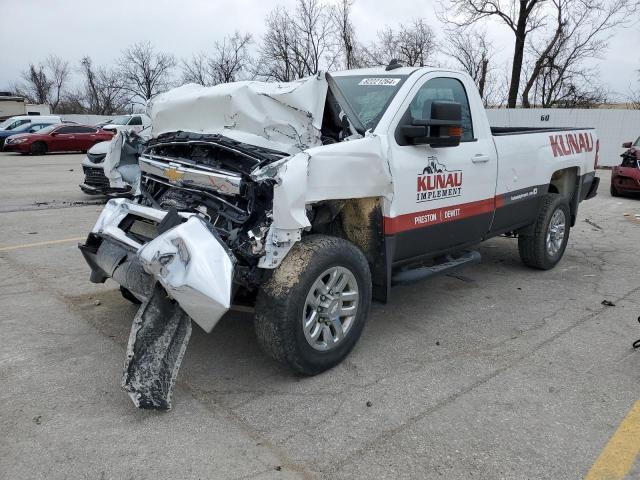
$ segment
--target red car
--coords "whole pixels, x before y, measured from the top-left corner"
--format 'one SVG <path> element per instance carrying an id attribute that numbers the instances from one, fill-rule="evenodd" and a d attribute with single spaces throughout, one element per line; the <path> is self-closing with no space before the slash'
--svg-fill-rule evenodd
<path id="1" fill-rule="evenodd" d="M 610 192 L 612 196 L 616 196 L 626 194 L 640 193 L 640 136 L 634 143 L 630 142 L 623 143 L 622 147 L 628 149 L 622 156 L 623 159 L 621 165 L 613 167 L 612 172 Z"/>
<path id="2" fill-rule="evenodd" d="M 48 152 L 77 151 L 85 152 L 91 148 L 94 144 L 104 141 L 111 140 L 113 133 L 92 126 L 73 124 L 57 124 L 42 129 L 35 133 L 31 133 L 19 134 L 8 137 L 5 141 L 3 150 L 19 152 L 24 154 L 29 153 L 38 155 L 42 155 Z"/>

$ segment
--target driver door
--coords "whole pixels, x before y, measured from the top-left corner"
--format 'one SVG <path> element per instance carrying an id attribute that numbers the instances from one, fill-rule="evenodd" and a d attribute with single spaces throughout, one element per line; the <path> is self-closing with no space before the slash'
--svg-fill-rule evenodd
<path id="1" fill-rule="evenodd" d="M 494 145 L 485 119 L 474 119 L 471 112 L 482 111 L 483 106 L 478 95 L 472 96 L 473 108 L 464 85 L 465 78 L 452 73 L 445 76 L 435 77 L 429 73 L 413 87 L 391 126 L 388 138 L 391 152 L 394 181 L 394 195 L 390 208 L 390 217 L 385 219 L 385 234 L 395 236 L 394 261 L 400 261 L 424 255 L 434 254 L 479 241 L 488 233 L 494 215 L 497 168 L 497 157 Z M 462 133 L 460 145 L 434 148 L 429 145 L 400 145 L 395 134 L 400 122 L 407 121 L 409 112 L 411 123 L 415 120 L 430 120 L 432 101 L 452 101 L 460 103 L 462 112 Z"/>
<path id="2" fill-rule="evenodd" d="M 72 150 L 73 144 L 75 140 L 74 127 L 68 126 L 63 127 L 59 128 L 50 134 L 51 138 L 49 142 L 49 151 L 63 151 Z"/>

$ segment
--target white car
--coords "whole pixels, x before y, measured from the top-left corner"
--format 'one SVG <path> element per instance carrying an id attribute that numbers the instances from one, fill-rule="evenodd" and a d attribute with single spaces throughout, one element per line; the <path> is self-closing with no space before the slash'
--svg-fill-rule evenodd
<path id="1" fill-rule="evenodd" d="M 125 196 L 129 196 L 135 191 L 140 175 L 140 168 L 138 164 L 138 156 L 144 143 L 144 139 L 133 131 L 118 131 L 112 140 L 98 143 L 88 150 L 82 162 L 82 166 L 85 177 L 84 183 L 79 185 L 83 192 L 90 195 Z"/>
<path id="2" fill-rule="evenodd" d="M 0 130 L 12 130 L 20 126 L 28 124 L 35 123 L 57 124 L 62 123 L 61 116 L 52 116 L 48 115 L 44 116 L 38 115 L 21 115 L 8 118 L 1 123 L 0 124 Z"/>
<path id="3" fill-rule="evenodd" d="M 146 114 L 131 114 L 129 115 L 123 115 L 113 119 L 101 127 L 103 130 L 124 131 L 124 130 L 128 131 L 132 130 L 143 136 L 150 135 L 151 125 L 151 120 Z"/>

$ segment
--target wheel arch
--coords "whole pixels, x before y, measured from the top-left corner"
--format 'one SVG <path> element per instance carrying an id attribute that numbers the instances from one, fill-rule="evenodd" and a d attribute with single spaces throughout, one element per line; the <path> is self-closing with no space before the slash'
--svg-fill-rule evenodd
<path id="1" fill-rule="evenodd" d="M 362 251 L 368 261 L 372 277 L 373 298 L 383 302 L 387 300 L 390 286 L 390 264 L 388 260 L 385 237 L 383 231 L 383 215 L 382 211 L 383 197 L 366 197 L 360 198 L 319 202 L 311 207 L 312 226 L 311 233 L 322 233 L 342 238 L 353 244 Z"/>
<path id="2" fill-rule="evenodd" d="M 548 189 L 548 193 L 556 193 L 566 198 L 569 202 L 571 219 L 570 220 L 571 227 L 575 225 L 577 215 L 578 205 L 580 201 L 580 194 L 581 180 L 579 167 L 575 166 L 556 170 L 551 176 Z"/>

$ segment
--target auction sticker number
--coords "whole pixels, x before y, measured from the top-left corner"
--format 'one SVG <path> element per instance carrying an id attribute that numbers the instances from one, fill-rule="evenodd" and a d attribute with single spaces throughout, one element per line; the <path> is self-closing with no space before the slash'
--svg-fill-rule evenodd
<path id="1" fill-rule="evenodd" d="M 365 78 L 360 81 L 358 85 L 363 86 L 395 86 L 400 82 L 401 78 Z"/>

